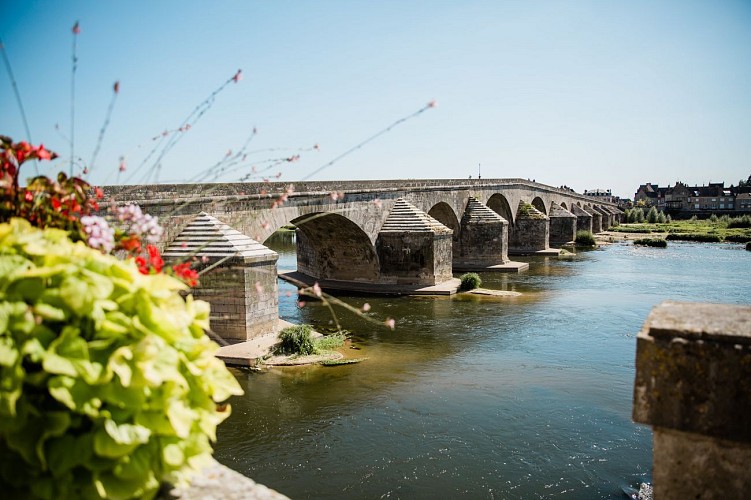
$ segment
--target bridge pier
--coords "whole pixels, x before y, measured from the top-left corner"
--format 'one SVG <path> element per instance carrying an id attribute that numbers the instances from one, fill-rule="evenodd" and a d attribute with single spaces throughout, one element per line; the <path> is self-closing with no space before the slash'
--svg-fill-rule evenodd
<path id="1" fill-rule="evenodd" d="M 572 205 L 571 212 L 576 215 L 577 219 L 576 223 L 577 231 L 582 230 L 593 232 L 593 216 L 587 212 L 577 205 Z"/>
<path id="2" fill-rule="evenodd" d="M 508 223 L 505 219 L 475 198 L 470 196 L 460 224 L 460 231 L 458 251 L 453 257 L 453 267 L 454 271 L 475 270 L 480 270 L 510 272 L 518 272 L 528 268 L 530 264 L 511 261 L 508 256 Z"/>
<path id="3" fill-rule="evenodd" d="M 596 211 L 592 206 L 586 206 L 582 208 L 592 217 L 592 233 L 596 234 L 602 232 L 603 230 L 602 220 L 603 218 L 600 212 Z"/>
<path id="4" fill-rule="evenodd" d="M 551 205 L 549 216 L 549 241 L 550 245 L 559 246 L 565 245 L 573 242 L 576 238 L 577 226 L 577 217 L 572 213 L 553 202 Z"/>
<path id="5" fill-rule="evenodd" d="M 196 256 L 202 268 L 217 266 L 201 276 L 199 286 L 192 290 L 193 297 L 211 303 L 210 325 L 213 332 L 229 343 L 238 343 L 276 332 L 278 319 L 277 253 L 235 230 L 213 217 L 203 212 L 188 223 L 162 254 L 165 260 L 187 261 Z"/>
<path id="6" fill-rule="evenodd" d="M 593 210 L 601 215 L 601 231 L 607 231 L 611 225 L 610 214 L 601 208 L 596 206 L 592 206 Z"/>
<path id="7" fill-rule="evenodd" d="M 516 216 L 516 220 L 509 232 L 509 254 L 514 255 L 546 254 L 557 255 L 561 250 L 549 249 L 549 218 L 532 205 L 520 200 Z"/>
<path id="8" fill-rule="evenodd" d="M 376 251 L 380 264 L 380 282 L 401 285 L 420 285 L 429 286 L 452 280 L 452 243 L 453 231 L 403 199 L 399 198 L 381 228 L 376 241 Z"/>

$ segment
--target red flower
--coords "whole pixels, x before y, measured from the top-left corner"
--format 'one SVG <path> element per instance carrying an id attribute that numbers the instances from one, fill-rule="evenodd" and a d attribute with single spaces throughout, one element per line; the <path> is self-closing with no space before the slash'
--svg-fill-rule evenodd
<path id="1" fill-rule="evenodd" d="M 128 252 L 133 253 L 137 253 L 141 251 L 141 242 L 139 238 L 134 235 L 128 236 L 130 237 L 125 237 L 120 241 L 120 245 L 122 249 Z"/>
<path id="2" fill-rule="evenodd" d="M 191 269 L 191 262 L 185 262 L 171 266 L 176 277 L 180 279 L 190 286 L 195 287 L 197 283 L 198 275 L 197 271 Z"/>
<path id="3" fill-rule="evenodd" d="M 164 262 L 160 255 L 158 249 L 153 245 L 147 245 L 147 251 L 149 255 L 149 262 L 151 266 L 155 271 L 157 273 L 161 272 L 164 266 Z"/>
<path id="4" fill-rule="evenodd" d="M 32 202 L 34 197 L 32 192 L 27 190 L 25 193 L 24 197 L 27 202 Z"/>
<path id="5" fill-rule="evenodd" d="M 40 144 L 35 150 L 36 157 L 41 160 L 50 160 L 57 157 L 57 154 L 48 150 L 44 148 L 43 144 Z"/>
<path id="6" fill-rule="evenodd" d="M 143 256 L 136 257 L 135 260 L 139 270 L 143 274 L 156 274 L 161 272 L 164 266 L 163 260 L 159 253 L 158 249 L 152 245 L 147 245 L 148 260 Z"/>

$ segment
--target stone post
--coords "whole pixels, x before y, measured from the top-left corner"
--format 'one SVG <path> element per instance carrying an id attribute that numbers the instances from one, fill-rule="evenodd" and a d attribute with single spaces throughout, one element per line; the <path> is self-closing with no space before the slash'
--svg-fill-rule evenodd
<path id="1" fill-rule="evenodd" d="M 751 383 L 751 306 L 664 302 L 652 310 L 637 338 L 633 417 L 636 422 L 653 426 L 653 478 L 655 498 L 661 500 L 696 498 L 707 499 L 735 499 L 748 498 L 751 491 Z"/>

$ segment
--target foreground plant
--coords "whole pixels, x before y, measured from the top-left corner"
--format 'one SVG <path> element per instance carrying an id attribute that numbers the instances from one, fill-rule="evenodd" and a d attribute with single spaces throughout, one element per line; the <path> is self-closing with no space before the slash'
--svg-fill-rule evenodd
<path id="1" fill-rule="evenodd" d="M 68 233 L 58 229 L 39 229 L 18 218 L 0 225 L 0 489 L 11 498 L 111 498 L 154 497 L 162 481 L 181 482 L 210 457 L 217 425 L 229 415 L 229 407 L 220 403 L 242 392 L 235 378 L 213 354 L 217 347 L 203 332 L 209 325 L 209 304 L 179 295 L 187 286 L 164 274 L 142 275 L 132 259 L 122 261 L 68 238 Z"/>

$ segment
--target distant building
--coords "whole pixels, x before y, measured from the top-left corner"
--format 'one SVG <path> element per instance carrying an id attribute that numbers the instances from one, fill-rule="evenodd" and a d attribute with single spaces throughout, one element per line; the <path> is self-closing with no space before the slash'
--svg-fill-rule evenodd
<path id="1" fill-rule="evenodd" d="M 659 210 L 674 213 L 686 213 L 691 214 L 712 213 L 751 212 L 751 185 L 744 183 L 740 186 L 733 186 L 725 187 L 724 182 L 716 183 L 710 183 L 705 186 L 690 186 L 678 181 L 675 186 L 660 187 L 651 183 L 642 184 L 634 195 L 634 203 L 655 207 Z"/>

